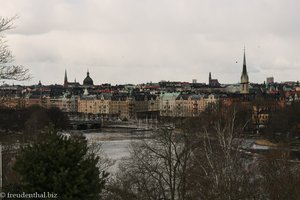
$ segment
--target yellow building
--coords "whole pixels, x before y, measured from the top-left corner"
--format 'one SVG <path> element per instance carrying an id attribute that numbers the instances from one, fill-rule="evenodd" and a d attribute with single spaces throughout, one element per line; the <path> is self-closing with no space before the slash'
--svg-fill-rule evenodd
<path id="1" fill-rule="evenodd" d="M 186 117 L 190 116 L 189 108 L 188 107 L 189 103 L 188 101 L 189 95 L 180 95 L 176 98 L 175 105 L 175 116 L 178 117 Z"/>
<path id="2" fill-rule="evenodd" d="M 159 104 L 160 116 L 172 117 L 176 117 L 176 98 L 181 94 L 179 93 L 164 93 L 160 95 L 159 100 L 160 101 Z"/>
<path id="3" fill-rule="evenodd" d="M 59 108 L 61 111 L 70 113 L 79 111 L 78 110 L 78 101 L 76 96 L 73 96 L 69 98 L 64 97 L 56 98 L 50 98 L 46 101 L 43 103 L 43 99 L 42 101 L 42 105 L 44 104 L 44 105 L 46 104 L 48 106 L 43 106 L 48 108 L 55 107 Z"/>
<path id="4" fill-rule="evenodd" d="M 153 98 L 155 97 L 151 97 L 149 101 L 148 99 L 148 111 L 153 112 L 159 112 L 159 98 L 157 97 Z"/>
<path id="5" fill-rule="evenodd" d="M 257 125 L 258 126 L 263 126 L 267 124 L 269 120 L 269 109 L 266 107 L 262 106 L 258 106 L 254 105 L 252 111 L 252 123 Z"/>
<path id="6" fill-rule="evenodd" d="M 190 95 L 187 101 L 188 103 L 188 116 L 191 117 L 195 117 L 199 116 L 201 112 L 205 111 L 206 108 L 205 97 L 204 95 L 196 94 L 198 95 L 194 94 L 196 95 Z"/>
<path id="7" fill-rule="evenodd" d="M 109 112 L 112 116 L 113 115 L 120 117 L 122 120 L 126 119 L 130 119 L 135 117 L 134 103 L 132 99 L 132 98 L 125 96 L 119 95 L 115 95 L 117 96 L 113 96 L 110 102 L 109 106 L 110 110 Z"/>
<path id="8" fill-rule="evenodd" d="M 24 99 L 20 98 L 14 98 L 9 97 L 5 98 L 1 98 L 0 101 L 0 107 L 10 108 L 14 109 L 23 108 L 25 107 L 25 103 Z"/>
<path id="9" fill-rule="evenodd" d="M 80 113 L 91 114 L 95 114 L 97 113 L 96 104 L 96 98 L 93 96 L 84 96 L 86 97 L 82 97 L 78 99 L 78 112 Z"/>
<path id="10" fill-rule="evenodd" d="M 35 105 L 42 106 L 42 101 L 40 97 L 35 98 L 33 97 L 29 97 L 24 99 L 26 109 L 27 108 Z"/>

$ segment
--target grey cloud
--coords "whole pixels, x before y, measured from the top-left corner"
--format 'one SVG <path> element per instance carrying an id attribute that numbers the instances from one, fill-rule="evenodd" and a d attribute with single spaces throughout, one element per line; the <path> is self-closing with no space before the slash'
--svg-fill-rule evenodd
<path id="1" fill-rule="evenodd" d="M 278 79 L 298 79 L 300 59 L 298 55 L 299 48 L 300 18 L 297 10 L 300 6 L 300 2 L 296 0 L 281 1 L 277 0 L 230 0 L 226 1 L 208 0 L 78 0 L 53 0 L 49 1 L 31 0 L 4 0 L 0 12 L 10 16 L 17 14 L 21 17 L 16 23 L 17 28 L 11 31 L 7 38 L 16 58 L 16 62 L 28 65 L 35 78 L 30 82 L 35 83 L 40 79 L 45 83 L 61 83 L 64 71 L 67 67 L 69 76 L 81 80 L 85 77 L 86 69 L 89 68 L 96 84 L 104 82 L 120 83 L 131 82 L 136 83 L 149 81 L 172 80 L 191 81 L 194 77 L 200 82 L 206 82 L 209 70 L 222 82 L 230 83 L 239 81 L 242 64 L 243 45 L 246 44 L 247 62 L 251 81 L 260 82 L 272 73 Z M 287 69 L 294 74 L 279 73 L 280 69 Z"/>

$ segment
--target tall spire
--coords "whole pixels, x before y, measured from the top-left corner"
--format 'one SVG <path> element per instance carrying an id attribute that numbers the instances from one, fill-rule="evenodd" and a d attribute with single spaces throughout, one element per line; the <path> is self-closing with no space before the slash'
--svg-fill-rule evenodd
<path id="1" fill-rule="evenodd" d="M 64 81 L 67 81 L 67 70 L 65 68 L 65 72 Z"/>
<path id="2" fill-rule="evenodd" d="M 243 70 L 242 74 L 247 74 L 246 63 L 245 49 L 245 46 L 244 49 L 244 53 L 243 66 Z"/>
<path id="3" fill-rule="evenodd" d="M 67 74 L 67 70 L 65 69 L 64 83 L 64 86 L 67 87 L 68 83 Z"/>
<path id="4" fill-rule="evenodd" d="M 247 73 L 246 62 L 245 47 L 244 48 L 244 52 L 243 65 L 243 69 L 241 77 L 240 92 L 242 94 L 249 94 L 249 78 Z"/>
<path id="5" fill-rule="evenodd" d="M 87 76 L 89 76 L 90 72 L 89 74 L 89 69 L 87 69 Z"/>

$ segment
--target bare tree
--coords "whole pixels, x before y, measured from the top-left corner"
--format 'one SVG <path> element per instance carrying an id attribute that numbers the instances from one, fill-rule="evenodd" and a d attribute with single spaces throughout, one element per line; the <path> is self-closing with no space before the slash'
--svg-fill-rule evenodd
<path id="1" fill-rule="evenodd" d="M 195 159 L 189 175 L 189 179 L 190 187 L 196 184 L 192 193 L 192 199 L 212 199 L 229 200 L 252 199 L 258 199 L 254 175 L 251 170 L 249 170 L 248 164 L 252 160 L 242 153 L 241 153 L 239 148 L 241 135 L 240 135 L 244 127 L 236 127 L 236 110 L 234 109 L 231 111 L 227 111 L 225 115 L 216 120 L 213 126 L 214 130 L 209 133 L 205 130 L 200 134 L 198 136 L 199 145 L 194 150 Z"/>
<path id="2" fill-rule="evenodd" d="M 170 129 L 163 129 L 158 133 L 154 134 L 153 137 L 133 144 L 130 158 L 124 160 L 120 167 L 120 171 L 115 181 L 107 187 L 109 192 L 106 199 L 127 200 L 135 200 L 146 199 L 150 200 L 163 199 L 182 200 L 186 199 L 201 200 L 229 200 L 292 199 L 299 199 L 299 163 L 284 160 L 280 157 L 272 157 L 268 158 L 265 154 L 250 154 L 242 150 L 246 140 L 243 135 L 245 128 L 251 119 L 251 115 L 242 115 L 236 107 L 231 107 L 219 113 L 218 118 L 212 118 L 214 123 L 204 123 L 198 122 L 200 126 L 204 125 L 204 131 L 196 132 L 200 129 L 194 129 L 182 131 Z M 245 119 L 237 119 L 244 116 Z"/>
<path id="3" fill-rule="evenodd" d="M 140 142 L 134 143 L 132 145 L 131 157 L 123 161 L 123 163 L 120 167 L 120 172 L 118 176 L 118 184 L 113 187 L 111 191 L 115 192 L 114 197 L 110 196 L 110 199 L 145 199 L 154 200 L 159 199 L 182 200 L 187 199 L 188 194 L 186 177 L 191 155 L 191 149 L 189 145 L 188 137 L 183 132 L 177 132 L 172 129 L 165 128 L 157 133 L 155 133 L 151 139 L 146 139 Z"/>
<path id="4" fill-rule="evenodd" d="M 0 80 L 4 79 L 9 80 L 16 80 L 20 81 L 27 80 L 31 77 L 28 73 L 28 69 L 23 66 L 16 65 L 12 65 L 10 64 L 13 60 L 13 56 L 7 45 L 3 34 L 4 32 L 13 28 L 13 22 L 16 18 L 17 17 L 8 18 L 4 18 L 0 16 Z"/>
<path id="5" fill-rule="evenodd" d="M 259 159 L 259 168 L 261 184 L 261 188 L 263 188 L 264 195 L 265 199 L 279 200 L 284 199 L 295 200 L 300 199 L 300 193 L 299 189 L 300 185 L 300 165 L 299 161 L 294 161 L 289 158 L 286 151 L 282 151 L 278 150 L 268 154 L 268 155 L 264 156 Z"/>

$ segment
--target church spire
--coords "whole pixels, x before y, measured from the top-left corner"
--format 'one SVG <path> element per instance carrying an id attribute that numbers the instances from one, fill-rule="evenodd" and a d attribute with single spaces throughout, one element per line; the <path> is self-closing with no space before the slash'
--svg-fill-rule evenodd
<path id="1" fill-rule="evenodd" d="M 67 70 L 65 69 L 64 83 L 64 87 L 67 87 L 68 83 L 67 74 Z"/>
<path id="2" fill-rule="evenodd" d="M 65 68 L 65 72 L 64 81 L 67 81 L 67 70 Z"/>
<path id="3" fill-rule="evenodd" d="M 244 49 L 244 54 L 243 65 L 243 69 L 242 74 L 246 74 L 245 75 L 247 74 L 246 61 L 245 50 L 245 46 Z"/>
<path id="4" fill-rule="evenodd" d="M 249 94 L 249 79 L 246 66 L 246 61 L 245 50 L 245 46 L 244 49 L 244 53 L 243 64 L 243 68 L 241 77 L 240 92 L 242 94 Z"/>

